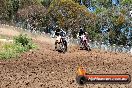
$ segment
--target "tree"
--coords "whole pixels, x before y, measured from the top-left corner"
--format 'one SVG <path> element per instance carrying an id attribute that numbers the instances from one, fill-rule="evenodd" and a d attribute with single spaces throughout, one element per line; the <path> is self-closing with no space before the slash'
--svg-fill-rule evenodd
<path id="1" fill-rule="evenodd" d="M 85 6 L 81 6 L 77 3 L 73 2 L 75 1 L 69 0 L 53 0 L 49 8 L 49 12 L 48 10 L 49 15 L 53 20 L 56 19 L 56 24 L 57 22 L 59 26 L 63 27 L 68 26 L 66 27 L 73 29 L 74 31 L 77 27 L 77 30 L 80 26 L 91 25 L 92 25 L 95 19 L 95 15 L 93 14 L 88 12 L 86 7 Z"/>
<path id="2" fill-rule="evenodd" d="M 41 3 L 42 5 L 48 8 L 50 5 L 50 3 L 54 0 L 42 0 Z"/>
<path id="3" fill-rule="evenodd" d="M 91 5 L 99 8 L 103 6 L 103 7 L 107 8 L 111 7 L 112 3 L 112 1 L 110 0 L 92 0 L 91 3 L 93 4 Z"/>
<path id="4" fill-rule="evenodd" d="M 5 11 L 6 7 L 6 2 L 7 4 L 6 0 L 0 0 L 0 14 L 1 16 L 4 11 Z"/>
<path id="5" fill-rule="evenodd" d="M 0 20 L 7 20 L 8 16 L 7 11 L 8 13 L 7 8 L 8 10 L 7 5 L 8 4 L 7 0 L 0 0 Z"/>
<path id="6" fill-rule="evenodd" d="M 126 5 L 131 5 L 132 3 L 132 1 L 130 0 L 122 0 L 121 3 L 121 4 Z"/>
<path id="7" fill-rule="evenodd" d="M 19 18 L 19 20 L 22 20 L 26 22 L 30 23 L 30 25 L 35 25 L 33 26 L 40 28 L 38 27 L 42 27 L 42 25 L 44 21 L 43 22 L 44 19 L 42 18 L 45 18 L 47 13 L 47 11 L 45 7 L 41 5 L 32 5 L 30 6 L 26 7 L 28 8 L 19 9 L 17 13 L 17 14 Z"/>
<path id="8" fill-rule="evenodd" d="M 20 9 L 25 8 L 32 5 L 36 5 L 40 4 L 39 1 L 40 0 L 20 0 L 20 4 L 19 2 L 20 6 Z"/>

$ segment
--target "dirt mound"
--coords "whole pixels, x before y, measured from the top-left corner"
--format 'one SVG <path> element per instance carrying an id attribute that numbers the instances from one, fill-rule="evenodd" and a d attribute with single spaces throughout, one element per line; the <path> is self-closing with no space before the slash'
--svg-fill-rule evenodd
<path id="1" fill-rule="evenodd" d="M 124 74 L 128 73 L 128 74 L 132 75 L 132 56 L 125 54 L 111 53 L 98 50 L 93 50 L 90 52 L 78 50 L 78 46 L 73 45 L 69 47 L 68 52 L 65 54 L 61 54 L 55 51 L 53 51 L 53 40 L 39 36 L 36 37 L 32 39 L 40 46 L 37 50 L 27 52 L 22 54 L 19 58 L 8 60 L 0 60 L 0 88 L 77 88 L 79 87 L 75 80 L 76 75 L 77 67 L 81 65 L 87 68 L 88 68 L 88 73 L 103 74 L 111 74 L 109 73 L 116 74 Z M 82 87 L 83 88 L 131 88 L 132 84 L 132 83 L 128 84 L 88 84 Z"/>

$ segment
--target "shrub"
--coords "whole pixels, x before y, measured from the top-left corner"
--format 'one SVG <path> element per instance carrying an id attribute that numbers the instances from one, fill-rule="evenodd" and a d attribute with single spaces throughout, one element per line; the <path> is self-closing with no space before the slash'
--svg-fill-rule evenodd
<path id="1" fill-rule="evenodd" d="M 26 36 L 28 35 L 24 35 L 20 34 L 19 36 L 14 37 L 14 41 L 17 45 L 19 43 L 23 46 L 29 45 L 27 44 L 32 41 L 31 40 L 31 39 Z"/>
<path id="2" fill-rule="evenodd" d="M 14 41 L 17 46 L 20 47 L 24 47 L 25 50 L 23 51 L 26 51 L 30 49 L 36 48 L 36 45 L 33 43 L 31 38 L 30 38 L 26 35 L 21 34 L 18 36 L 14 37 Z"/>
<path id="3" fill-rule="evenodd" d="M 16 46 L 14 48 L 17 53 L 21 53 L 25 51 L 26 51 L 25 47 L 24 47 L 19 43 L 14 45 Z"/>
<path id="4" fill-rule="evenodd" d="M 0 52 L 0 58 L 3 59 L 7 59 L 15 57 L 19 55 L 20 53 L 25 52 L 31 49 L 37 48 L 37 46 L 33 43 L 31 39 L 26 36 L 28 35 L 24 35 L 20 34 L 20 35 L 15 37 L 14 39 L 14 43 L 10 44 L 6 44 L 2 46 L 2 48 Z"/>

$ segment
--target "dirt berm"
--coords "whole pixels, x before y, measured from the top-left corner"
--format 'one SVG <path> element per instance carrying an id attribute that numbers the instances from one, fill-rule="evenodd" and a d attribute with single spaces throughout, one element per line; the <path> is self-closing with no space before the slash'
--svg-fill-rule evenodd
<path id="1" fill-rule="evenodd" d="M 119 53 L 121 54 L 101 51 L 99 50 L 93 50 L 90 52 L 80 50 L 79 51 L 77 46 L 73 45 L 68 47 L 68 52 L 64 54 L 61 54 L 55 51 L 53 51 L 53 40 L 45 37 L 39 36 L 33 37 L 32 35 L 33 41 L 39 45 L 39 49 L 21 54 L 18 58 L 14 58 L 9 60 L 0 60 L 0 88 L 132 88 L 132 83 L 128 84 L 88 84 L 80 87 L 76 82 L 75 78 L 76 76 L 77 67 L 82 65 L 88 69 L 87 72 L 91 74 L 127 74 L 125 73 L 132 75 L 132 56 L 131 56 L 127 54 Z M 3 25 L 0 29 L 0 34 L 5 35 L 11 36 L 18 35 L 20 32 L 13 30 L 13 27 L 3 27 Z"/>

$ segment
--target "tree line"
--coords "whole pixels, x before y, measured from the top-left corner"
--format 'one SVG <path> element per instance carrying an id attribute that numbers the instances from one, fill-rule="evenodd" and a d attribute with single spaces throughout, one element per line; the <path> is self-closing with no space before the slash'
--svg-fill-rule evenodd
<path id="1" fill-rule="evenodd" d="M 132 28 L 132 17 L 130 17 L 129 11 L 131 11 L 132 5 L 131 7 L 132 1 L 130 0 L 120 0 L 120 4 L 116 5 L 112 4 L 112 0 L 0 0 L 0 21 L 2 22 L 6 22 L 14 24 L 21 22 L 27 27 L 27 25 L 32 25 L 32 27 L 42 31 L 44 30 L 53 29 L 56 25 L 63 29 L 67 31 L 70 30 L 72 31 L 73 37 L 76 37 L 76 33 L 79 31 L 80 27 L 87 31 L 89 34 L 91 40 L 96 41 L 94 40 L 113 44 L 122 45 L 126 45 L 126 44 L 131 46 L 132 44 L 131 39 L 132 41 L 132 30 L 129 29 Z M 87 9 L 91 7 L 95 7 L 95 11 L 91 12 Z"/>

